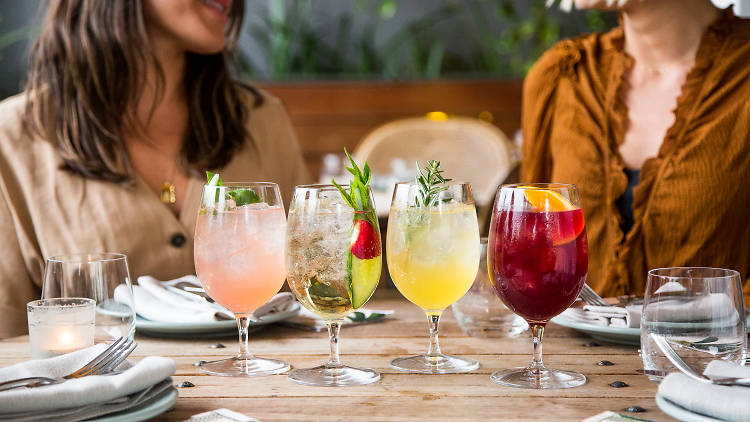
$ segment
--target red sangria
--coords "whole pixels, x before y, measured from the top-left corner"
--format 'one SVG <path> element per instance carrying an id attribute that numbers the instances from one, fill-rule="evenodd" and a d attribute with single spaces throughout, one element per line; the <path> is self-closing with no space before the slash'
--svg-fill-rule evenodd
<path id="1" fill-rule="evenodd" d="M 492 375 L 492 380 L 499 384 L 524 388 L 567 388 L 583 385 L 587 381 L 583 375 L 573 372 L 552 370 L 543 366 L 541 344 L 544 328 L 549 319 L 561 313 L 575 301 L 586 280 L 588 265 L 587 242 L 583 211 L 580 206 L 580 200 L 575 186 L 560 184 L 505 185 L 498 191 L 493 212 L 488 245 L 488 268 L 496 294 L 516 314 L 526 319 L 531 327 L 535 357 L 529 367 L 499 371 Z"/>
<path id="2" fill-rule="evenodd" d="M 501 210 L 494 215 L 488 263 L 496 293 L 509 308 L 529 322 L 543 324 L 566 309 L 574 302 L 581 290 L 587 274 L 587 242 L 582 209 L 542 212 L 530 210 Z"/>

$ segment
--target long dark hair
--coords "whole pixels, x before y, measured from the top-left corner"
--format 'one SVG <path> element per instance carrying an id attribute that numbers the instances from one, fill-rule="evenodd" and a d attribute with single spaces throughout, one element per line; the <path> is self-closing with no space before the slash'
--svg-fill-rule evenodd
<path id="1" fill-rule="evenodd" d="M 164 89 L 164 76 L 149 42 L 144 20 L 142 0 L 103 1 L 99 0 L 50 0 L 41 34 L 32 48 L 26 91 L 27 97 L 24 126 L 31 134 L 39 136 L 55 145 L 63 160 L 63 167 L 88 178 L 117 182 L 129 182 L 133 180 L 132 168 L 123 140 L 123 126 L 139 128 L 135 110 L 144 86 L 144 70 L 151 66 L 157 70 L 157 100 Z M 233 80 L 229 68 L 229 51 L 238 37 L 244 13 L 244 0 L 234 0 L 229 14 L 228 33 L 228 49 L 212 56 L 187 53 L 184 78 L 188 107 L 188 127 L 180 154 L 181 164 L 191 173 L 223 167 L 250 136 L 245 127 L 251 106 L 259 105 L 262 99 L 258 92 Z"/>

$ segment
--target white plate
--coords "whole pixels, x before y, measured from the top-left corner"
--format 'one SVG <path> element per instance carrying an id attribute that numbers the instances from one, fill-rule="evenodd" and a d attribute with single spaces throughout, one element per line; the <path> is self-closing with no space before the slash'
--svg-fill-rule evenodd
<path id="1" fill-rule="evenodd" d="M 658 407 L 666 414 L 674 418 L 684 422 L 723 422 L 720 420 L 693 412 L 680 406 L 657 394 L 655 398 Z"/>
<path id="2" fill-rule="evenodd" d="M 175 387 L 171 388 L 160 394 L 148 401 L 130 409 L 108 415 L 95 419 L 91 419 L 91 421 L 102 422 L 136 422 L 148 420 L 162 414 L 172 408 L 178 399 L 178 393 Z"/>
<path id="3" fill-rule="evenodd" d="M 640 345 L 640 328 L 614 327 L 610 327 L 600 326 L 573 321 L 563 316 L 557 316 L 549 321 L 556 324 L 570 328 L 589 335 L 595 339 L 612 343 L 637 346 Z M 747 325 L 750 326 L 750 314 L 747 318 Z"/>
<path id="4" fill-rule="evenodd" d="M 138 333 L 151 336 L 168 337 L 194 336 L 211 337 L 234 335 L 237 331 L 237 323 L 233 320 L 202 322 L 186 322 L 182 323 L 150 321 L 137 316 L 136 321 L 136 329 Z M 257 327 L 281 321 L 295 316 L 299 312 L 300 308 L 299 303 L 294 303 L 290 310 L 285 312 L 269 314 L 261 317 L 259 322 L 250 322 L 250 328 Z"/>
<path id="5" fill-rule="evenodd" d="M 595 339 L 608 342 L 627 345 L 640 345 L 640 328 L 614 327 L 610 327 L 600 326 L 573 321 L 560 315 L 550 320 L 555 324 L 567 327 L 589 335 Z"/>

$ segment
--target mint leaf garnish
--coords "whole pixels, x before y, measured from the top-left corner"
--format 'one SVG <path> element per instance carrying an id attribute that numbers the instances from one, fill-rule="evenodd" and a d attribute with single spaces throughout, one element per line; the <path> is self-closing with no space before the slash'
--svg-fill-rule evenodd
<path id="1" fill-rule="evenodd" d="M 228 194 L 235 202 L 236 206 L 240 207 L 244 205 L 257 203 L 262 202 L 260 198 L 254 191 L 247 189 L 238 189 L 229 191 Z"/>
<path id="2" fill-rule="evenodd" d="M 234 201 L 236 206 L 238 207 L 249 204 L 257 203 L 261 202 L 261 199 L 253 190 L 241 188 L 227 191 L 226 196 Z M 223 186 L 223 182 L 219 174 L 208 171 L 206 173 L 208 187 L 209 186 Z M 214 199 L 214 203 L 219 201 L 219 189 L 216 189 L 216 194 Z"/>

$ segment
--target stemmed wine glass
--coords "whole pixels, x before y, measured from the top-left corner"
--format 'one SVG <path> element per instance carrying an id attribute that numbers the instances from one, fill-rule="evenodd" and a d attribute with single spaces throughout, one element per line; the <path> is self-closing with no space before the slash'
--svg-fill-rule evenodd
<path id="1" fill-rule="evenodd" d="M 205 185 L 196 225 L 194 244 L 194 256 L 197 275 L 202 285 L 211 298 L 233 312 L 237 320 L 239 332 L 239 355 L 228 359 L 201 363 L 200 370 L 210 374 L 224 376 L 261 376 L 286 372 L 290 367 L 288 363 L 279 360 L 254 357 L 248 351 L 248 328 L 255 310 L 273 297 L 285 282 L 284 255 L 284 235 L 286 228 L 285 212 L 278 185 L 274 183 L 257 182 L 253 183 L 226 183 L 222 186 Z"/>
<path id="2" fill-rule="evenodd" d="M 472 359 L 441 354 L 438 339 L 438 323 L 443 310 L 461 298 L 473 284 L 478 269 L 479 257 L 479 235 L 477 218 L 471 189 L 469 183 L 447 183 L 438 187 L 433 199 L 424 203 L 424 193 L 419 184 L 412 182 L 396 183 L 388 223 L 386 250 L 389 270 L 394 283 L 403 296 L 421 308 L 427 316 L 431 343 L 426 354 L 397 358 L 391 361 L 391 367 L 407 372 L 439 374 L 469 372 L 479 367 L 478 361 Z"/>
<path id="3" fill-rule="evenodd" d="M 296 187 L 290 208 L 287 235 L 287 254 L 286 263 L 289 284 L 293 293 L 304 307 L 324 319 L 328 327 L 330 346 L 329 362 L 313 368 L 297 369 L 289 373 L 288 379 L 301 384 L 332 387 L 369 384 L 380 380 L 380 374 L 373 369 L 349 367 L 340 362 L 338 345 L 340 328 L 344 318 L 363 305 L 370 299 L 379 281 L 382 263 L 380 233 L 374 209 L 356 211 L 342 197 L 338 188 L 332 185 L 308 185 Z M 372 192 L 361 184 L 355 191 L 361 203 L 373 204 Z M 341 186 L 342 190 L 349 191 L 350 186 Z M 362 199 L 364 189 L 367 193 L 366 198 Z"/>
<path id="4" fill-rule="evenodd" d="M 570 306 L 576 299 L 586 280 L 588 265 L 587 240 L 580 198 L 576 186 L 565 184 L 525 184 L 501 186 L 496 197 L 489 236 L 488 267 L 496 294 L 516 314 L 526 319 L 531 328 L 533 344 L 533 362 L 527 367 L 496 371 L 491 377 L 492 381 L 501 385 L 534 389 L 569 388 L 586 384 L 585 376 L 576 372 L 556 370 L 545 367 L 542 360 L 542 336 L 547 322 Z"/>

